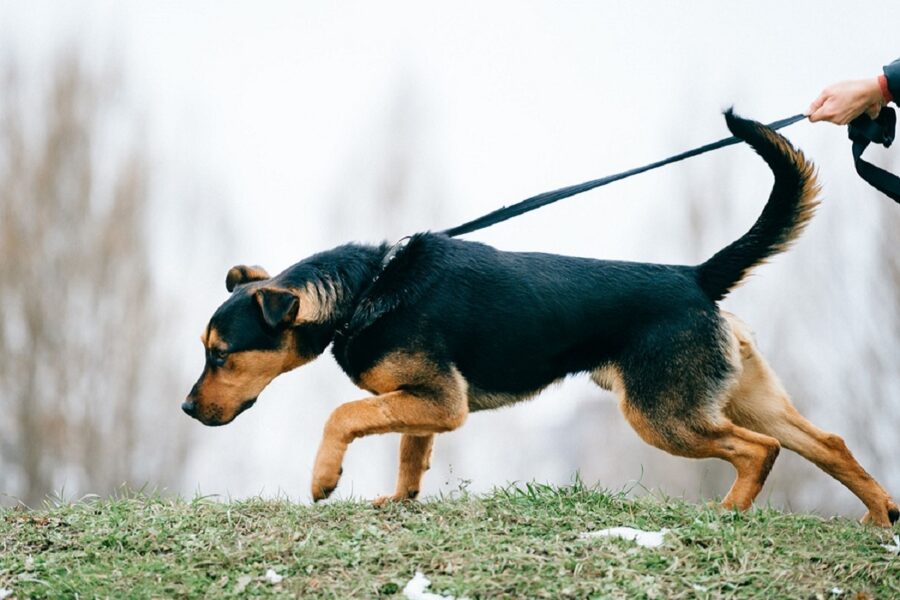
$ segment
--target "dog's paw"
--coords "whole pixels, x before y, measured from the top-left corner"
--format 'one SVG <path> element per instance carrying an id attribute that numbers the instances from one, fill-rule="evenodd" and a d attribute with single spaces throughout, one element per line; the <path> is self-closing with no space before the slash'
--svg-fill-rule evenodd
<path id="1" fill-rule="evenodd" d="M 312 498 L 314 502 L 318 502 L 326 499 L 329 497 L 336 487 L 336 485 L 332 486 L 328 486 L 313 484 L 311 491 Z"/>
<path id="2" fill-rule="evenodd" d="M 311 488 L 312 501 L 317 502 L 328 498 L 336 488 L 343 470 L 341 467 L 338 471 L 324 472 L 318 472 L 314 473 Z"/>
<path id="3" fill-rule="evenodd" d="M 877 510 L 869 509 L 861 519 L 860 522 L 864 524 L 869 524 L 881 527 L 890 528 L 900 519 L 900 508 L 893 500 L 888 500 L 885 505 Z"/>
<path id="4" fill-rule="evenodd" d="M 405 494 L 396 494 L 389 496 L 382 496 L 376 499 L 372 503 L 374 507 L 381 507 L 389 503 L 406 502 L 412 502 L 418 497 L 419 491 L 417 490 L 410 490 Z"/>

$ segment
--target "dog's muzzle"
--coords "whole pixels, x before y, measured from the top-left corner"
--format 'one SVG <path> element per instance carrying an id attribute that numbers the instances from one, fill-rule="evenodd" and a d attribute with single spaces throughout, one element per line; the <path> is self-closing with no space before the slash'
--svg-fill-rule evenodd
<path id="1" fill-rule="evenodd" d="M 252 398 L 244 401 L 232 417 L 226 421 L 214 421 L 205 419 L 198 414 L 198 407 L 193 396 L 190 396 L 182 403 L 181 408 L 187 415 L 200 421 L 204 424 L 210 426 L 219 426 L 227 424 L 234 420 L 240 414 L 253 406 L 257 402 L 257 397 Z"/>

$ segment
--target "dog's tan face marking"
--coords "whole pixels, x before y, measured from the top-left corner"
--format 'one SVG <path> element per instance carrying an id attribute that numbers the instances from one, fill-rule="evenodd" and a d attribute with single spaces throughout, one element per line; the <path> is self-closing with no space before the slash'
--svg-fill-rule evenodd
<path id="1" fill-rule="evenodd" d="M 301 357 L 295 350 L 291 335 L 286 335 L 281 347 L 274 350 L 253 350 L 229 352 L 228 347 L 214 327 L 209 327 L 202 340 L 207 353 L 211 358 L 191 394 L 191 398 L 196 406 L 196 418 L 208 425 L 222 425 L 228 423 L 253 403 L 261 391 L 277 376 L 310 361 L 312 357 Z"/>
<path id="2" fill-rule="evenodd" d="M 201 341 L 203 344 L 205 349 L 210 350 L 208 349 L 226 350 L 225 344 L 222 343 L 217 330 L 211 327 L 208 327 L 201 336 Z"/>
<path id="3" fill-rule="evenodd" d="M 208 425 L 224 425 L 254 403 L 258 394 L 277 376 L 311 361 L 325 350 L 333 335 L 333 327 L 328 322 L 339 294 L 331 281 L 323 278 L 318 284 L 298 284 L 295 288 L 275 279 L 263 279 L 265 272 L 259 268 L 239 266 L 230 269 L 227 283 L 232 292 L 229 298 L 215 311 L 201 337 L 205 353 L 205 364 L 202 374 L 181 406 L 184 412 Z"/>

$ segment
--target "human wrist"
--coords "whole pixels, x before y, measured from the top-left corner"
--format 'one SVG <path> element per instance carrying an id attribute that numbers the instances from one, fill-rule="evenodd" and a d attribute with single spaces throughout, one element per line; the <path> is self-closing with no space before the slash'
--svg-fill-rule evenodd
<path id="1" fill-rule="evenodd" d="M 881 98 L 885 103 L 892 102 L 894 99 L 889 87 L 887 78 L 884 74 L 880 74 L 877 78 L 879 89 L 880 87 Z"/>
<path id="2" fill-rule="evenodd" d="M 883 74 L 886 80 L 887 86 L 894 103 L 897 103 L 900 98 L 900 58 L 883 67 Z"/>

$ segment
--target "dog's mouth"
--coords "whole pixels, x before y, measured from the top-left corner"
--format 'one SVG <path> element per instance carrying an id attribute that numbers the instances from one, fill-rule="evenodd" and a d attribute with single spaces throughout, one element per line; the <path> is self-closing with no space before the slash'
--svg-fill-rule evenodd
<path id="1" fill-rule="evenodd" d="M 205 420 L 195 416 L 206 426 L 215 427 L 227 425 L 233 421 L 242 413 L 253 406 L 257 402 L 257 397 L 253 397 L 253 398 L 243 401 L 241 405 L 230 419 L 224 421 L 220 420 Z"/>
<path id="2" fill-rule="evenodd" d="M 232 420 L 245 411 L 253 406 L 256 402 L 258 397 L 254 397 L 244 401 L 239 408 L 232 419 Z"/>

